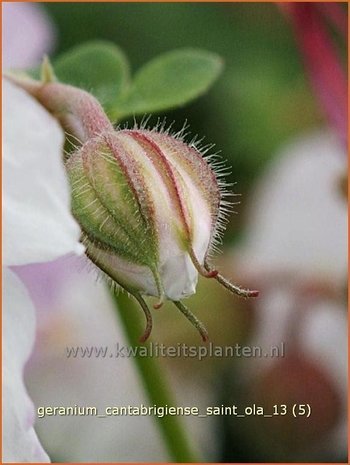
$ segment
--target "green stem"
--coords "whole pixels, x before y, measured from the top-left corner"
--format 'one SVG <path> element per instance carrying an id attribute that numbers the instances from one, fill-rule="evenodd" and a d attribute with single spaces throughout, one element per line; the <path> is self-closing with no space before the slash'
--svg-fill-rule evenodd
<path id="1" fill-rule="evenodd" d="M 156 359 L 149 357 L 142 357 L 136 355 L 135 360 L 140 377 L 151 405 L 163 406 L 167 405 L 172 407 L 176 405 L 170 391 L 165 375 L 162 370 Z M 181 463 L 196 463 L 198 460 L 192 449 L 181 421 L 178 416 L 166 415 L 161 418 L 155 417 L 170 455 L 174 462 Z M 144 328 L 141 321 L 139 310 L 132 299 L 122 292 L 118 295 L 112 290 L 112 295 L 115 305 L 116 311 L 122 322 L 128 342 L 132 346 L 139 346 L 139 337 L 143 334 Z"/>

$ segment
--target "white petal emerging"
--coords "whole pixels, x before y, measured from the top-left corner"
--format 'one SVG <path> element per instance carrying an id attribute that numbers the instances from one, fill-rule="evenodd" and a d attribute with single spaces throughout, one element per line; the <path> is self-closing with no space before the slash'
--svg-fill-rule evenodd
<path id="1" fill-rule="evenodd" d="M 80 233 L 79 228 L 70 213 L 70 195 L 62 161 L 63 133 L 55 119 L 29 95 L 9 82 L 3 81 L 3 179 L 4 231 L 4 264 L 9 265 L 19 265 L 35 262 L 42 262 L 52 260 L 69 252 L 82 253 L 84 248 L 78 243 Z"/>
<path id="2" fill-rule="evenodd" d="M 49 462 L 49 458 L 41 447 L 33 427 L 34 419 L 34 410 L 33 405 L 27 393 L 23 380 L 23 372 L 24 366 L 31 352 L 35 336 L 35 311 L 26 290 L 20 280 L 10 271 L 5 269 L 3 275 L 4 282 L 3 321 L 3 422 L 4 426 L 3 439 L 3 462 Z"/>

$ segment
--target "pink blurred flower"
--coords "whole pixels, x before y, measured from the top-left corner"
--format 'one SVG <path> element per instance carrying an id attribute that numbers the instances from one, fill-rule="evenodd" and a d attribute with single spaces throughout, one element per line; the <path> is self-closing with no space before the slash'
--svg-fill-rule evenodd
<path id="1" fill-rule="evenodd" d="M 2 57 L 3 63 L 3 68 L 23 68 L 32 67 L 38 65 L 44 54 L 52 50 L 54 43 L 54 36 L 53 25 L 44 11 L 37 3 L 7 2 L 2 3 L 2 22 L 3 28 L 2 32 L 3 48 L 3 53 Z"/>

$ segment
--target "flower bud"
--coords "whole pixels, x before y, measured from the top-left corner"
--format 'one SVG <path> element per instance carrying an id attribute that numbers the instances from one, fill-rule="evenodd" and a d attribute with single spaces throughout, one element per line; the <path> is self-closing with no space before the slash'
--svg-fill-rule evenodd
<path id="1" fill-rule="evenodd" d="M 134 296 L 148 295 L 160 298 L 154 308 L 159 308 L 165 298 L 174 301 L 183 313 L 189 312 L 179 301 L 194 293 L 199 273 L 207 277 L 223 278 L 206 264 L 208 254 L 218 232 L 220 202 L 222 197 L 216 177 L 210 166 L 198 151 L 168 133 L 139 129 L 115 131 L 105 131 L 90 140 L 71 156 L 66 165 L 72 188 L 72 201 L 73 213 L 81 225 L 84 232 L 84 243 L 91 259 L 110 277 Z M 198 321 L 194 322 L 206 340 L 206 332 Z"/>
<path id="2" fill-rule="evenodd" d="M 220 198 L 219 190 L 214 174 L 199 153 L 182 142 L 167 134 L 144 130 L 105 131 L 84 145 L 81 149 L 73 154 L 66 165 L 73 190 L 73 212 L 82 226 L 90 253 L 96 256 L 111 277 L 124 287 L 144 294 L 177 301 L 194 293 L 197 281 L 198 271 L 205 275 L 210 274 L 202 267 L 215 231 Z"/>
<path id="3" fill-rule="evenodd" d="M 15 79 L 15 81 L 33 95 L 56 116 L 69 134 L 77 139 L 79 145 L 65 162 L 72 190 L 72 207 L 74 216 L 80 224 L 87 255 L 103 272 L 137 299 L 146 315 L 147 327 L 141 340 L 146 340 L 152 328 L 152 320 L 150 311 L 142 296 L 147 295 L 158 297 L 158 303 L 153 306 L 158 309 L 165 299 L 171 300 L 199 331 L 203 339 L 207 341 L 207 332 L 201 323 L 180 300 L 195 293 L 198 273 L 209 278 L 215 278 L 230 291 L 245 297 L 256 296 L 258 291 L 244 290 L 231 284 L 208 265 L 208 257 L 223 226 L 222 221 L 225 207 L 224 192 L 212 168 L 194 144 L 187 145 L 180 136 L 174 136 L 163 130 L 129 129 L 115 130 L 95 98 L 79 89 L 54 82 L 51 78 L 51 68 L 44 68 L 45 82 Z"/>

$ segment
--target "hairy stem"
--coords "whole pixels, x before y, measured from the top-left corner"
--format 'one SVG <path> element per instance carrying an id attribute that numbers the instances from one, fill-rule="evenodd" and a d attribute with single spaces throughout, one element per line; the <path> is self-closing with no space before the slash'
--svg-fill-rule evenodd
<path id="1" fill-rule="evenodd" d="M 166 376 L 156 358 L 148 357 L 141 357 L 136 354 L 135 361 L 139 375 L 142 381 L 150 405 L 165 406 L 175 406 L 176 404 L 172 395 L 166 379 Z M 171 460 L 178 463 L 194 463 L 198 462 L 196 455 L 193 451 L 186 432 L 179 416 L 165 416 L 162 418 L 154 417 L 161 432 Z M 135 346 L 139 345 L 139 338 L 142 333 L 142 323 L 139 317 L 139 312 L 135 305 L 134 301 L 124 293 L 119 293 L 119 295 L 113 290 L 112 295 L 115 305 L 115 309 L 123 325 L 128 342 L 131 346 Z"/>
<path id="2" fill-rule="evenodd" d="M 208 340 L 208 333 L 202 322 L 180 301 L 175 301 L 174 303 L 175 305 L 199 332 L 202 338 L 203 342 L 207 342 Z"/>

